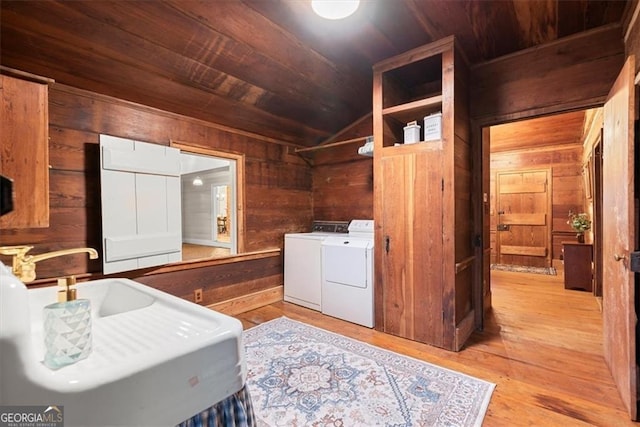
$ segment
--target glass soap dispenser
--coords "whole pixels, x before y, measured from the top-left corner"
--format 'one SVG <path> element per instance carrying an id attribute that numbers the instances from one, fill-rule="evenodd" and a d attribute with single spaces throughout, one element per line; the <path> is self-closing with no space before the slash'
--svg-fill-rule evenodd
<path id="1" fill-rule="evenodd" d="M 76 291 L 75 287 L 76 281 L 74 276 L 58 279 L 58 302 L 45 306 L 43 314 L 44 324 L 44 337 L 45 351 L 44 364 L 51 369 L 57 369 L 76 362 L 85 358 L 90 354 L 92 345 L 90 300 L 86 299 L 76 299 Z"/>

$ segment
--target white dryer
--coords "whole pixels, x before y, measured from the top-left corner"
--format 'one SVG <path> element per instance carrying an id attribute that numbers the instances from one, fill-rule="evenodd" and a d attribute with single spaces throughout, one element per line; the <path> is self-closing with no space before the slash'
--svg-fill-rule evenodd
<path id="1" fill-rule="evenodd" d="M 368 327 L 374 327 L 374 265 L 373 261 L 374 235 L 374 220 L 352 220 L 349 226 L 349 233 L 345 236 L 328 236 L 322 242 L 322 313 Z"/>

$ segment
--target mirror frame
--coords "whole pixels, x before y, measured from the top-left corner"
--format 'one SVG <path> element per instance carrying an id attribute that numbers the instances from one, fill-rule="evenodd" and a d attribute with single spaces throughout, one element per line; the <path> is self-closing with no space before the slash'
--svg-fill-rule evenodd
<path id="1" fill-rule="evenodd" d="M 245 212 L 244 208 L 245 192 L 245 155 L 243 154 L 217 150 L 209 148 L 200 147 L 185 142 L 170 140 L 170 147 L 175 148 L 187 153 L 203 155 L 227 159 L 235 161 L 236 165 L 236 230 L 236 248 L 237 254 L 232 256 L 236 256 L 246 252 L 245 243 Z"/>

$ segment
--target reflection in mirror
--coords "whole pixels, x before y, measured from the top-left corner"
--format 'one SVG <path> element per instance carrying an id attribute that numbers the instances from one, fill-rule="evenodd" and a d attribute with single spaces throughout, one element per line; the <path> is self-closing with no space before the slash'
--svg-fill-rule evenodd
<path id="1" fill-rule="evenodd" d="M 182 226 L 182 260 L 190 260 L 208 258 L 218 258 L 237 254 L 236 199 L 236 160 L 206 155 L 187 153 L 182 151 L 180 155 L 181 163 Z"/>
<path id="2" fill-rule="evenodd" d="M 244 220 L 242 213 L 243 197 L 244 155 L 193 147 L 172 141 L 170 147 L 107 135 L 100 135 L 100 166 L 103 249 L 103 274 L 109 274 L 189 260 L 232 256 L 244 250 L 243 236 Z"/>

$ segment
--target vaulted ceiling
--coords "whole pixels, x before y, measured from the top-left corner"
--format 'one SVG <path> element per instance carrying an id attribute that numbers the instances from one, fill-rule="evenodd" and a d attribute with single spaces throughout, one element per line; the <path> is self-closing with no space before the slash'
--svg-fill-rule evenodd
<path id="1" fill-rule="evenodd" d="M 52 78 L 57 82 L 236 128 L 288 143 L 310 146 L 317 144 L 371 111 L 372 89 L 372 65 L 383 59 L 452 34 L 457 37 L 471 62 L 477 63 L 610 23 L 621 21 L 627 1 L 586 0 L 365 0 L 354 16 L 340 21 L 328 21 L 313 15 L 308 0 L 248 0 L 76 1 L 2 0 L 0 15 L 1 45 L 0 62 L 5 66 Z"/>

